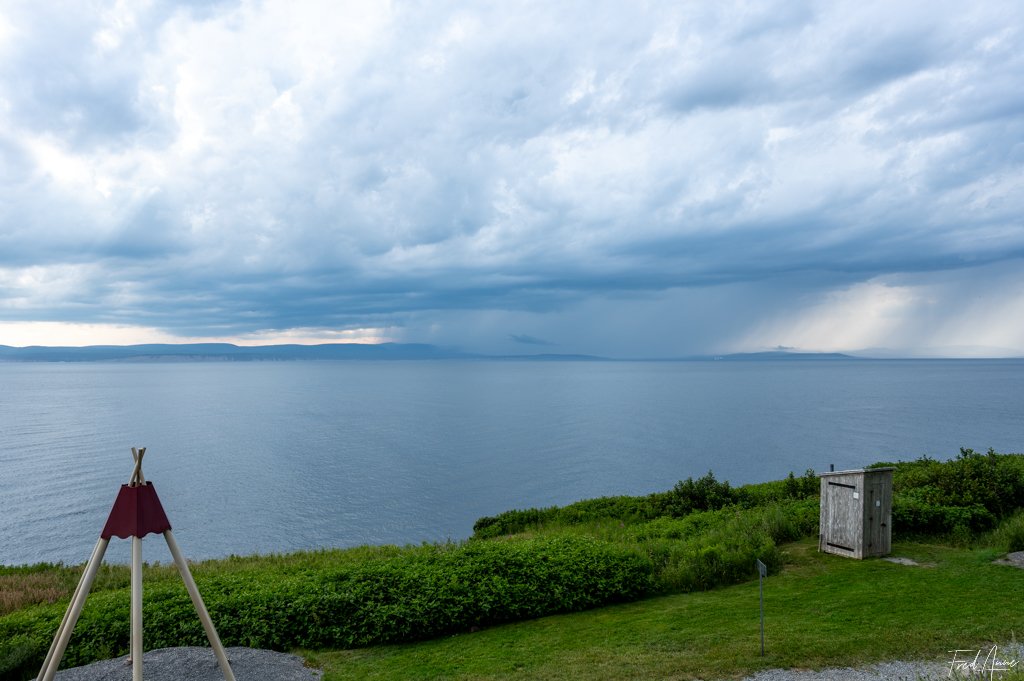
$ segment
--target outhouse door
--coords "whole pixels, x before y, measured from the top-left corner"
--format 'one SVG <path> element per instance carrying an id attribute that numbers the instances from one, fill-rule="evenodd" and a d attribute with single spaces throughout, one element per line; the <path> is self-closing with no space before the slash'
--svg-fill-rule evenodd
<path id="1" fill-rule="evenodd" d="M 864 551 L 865 555 L 883 555 L 890 551 L 890 540 L 887 531 L 887 524 L 888 516 L 891 512 L 891 499 L 887 498 L 888 487 L 884 483 L 884 479 L 879 476 L 873 476 L 865 480 L 866 507 L 867 537 L 868 545 Z"/>
<path id="2" fill-rule="evenodd" d="M 855 553 L 857 544 L 857 534 L 860 530 L 860 523 L 850 522 L 860 505 L 856 501 L 858 496 L 856 486 L 848 484 L 830 481 L 826 485 L 828 517 L 828 531 L 825 538 L 827 544 L 832 547 Z"/>

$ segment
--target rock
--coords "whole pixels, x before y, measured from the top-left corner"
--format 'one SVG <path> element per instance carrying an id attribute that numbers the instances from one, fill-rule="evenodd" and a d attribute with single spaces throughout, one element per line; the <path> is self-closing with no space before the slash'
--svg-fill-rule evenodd
<path id="1" fill-rule="evenodd" d="M 1019 568 L 1024 570 L 1024 551 L 1010 552 L 1003 558 L 995 560 L 994 563 L 998 564 L 1007 565 Z"/>
<path id="2" fill-rule="evenodd" d="M 210 648 L 198 647 L 179 647 L 153 650 L 143 654 L 144 680 L 149 681 L 223 681 L 224 677 Z M 322 671 L 305 667 L 300 657 L 279 652 L 239 647 L 227 648 L 228 658 L 237 681 L 318 681 L 322 675 Z M 57 681 L 132 681 L 132 668 L 127 656 L 96 662 L 85 666 L 59 671 L 56 676 Z"/>

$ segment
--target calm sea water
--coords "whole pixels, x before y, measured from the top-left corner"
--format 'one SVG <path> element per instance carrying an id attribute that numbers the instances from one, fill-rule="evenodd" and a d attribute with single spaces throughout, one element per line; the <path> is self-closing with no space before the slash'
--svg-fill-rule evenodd
<path id="1" fill-rule="evenodd" d="M 86 560 L 120 486 L 131 476 L 130 446 L 148 446 L 144 472 L 157 488 L 183 550 L 191 558 L 373 543 L 403 543 L 465 538 L 476 518 L 512 508 L 561 504 L 599 495 L 641 494 L 668 489 L 679 479 L 713 472 L 735 484 L 780 478 L 795 470 L 860 467 L 878 460 L 953 456 L 960 446 L 1024 452 L 1024 361 L 848 361 L 807 362 L 574 363 L 570 362 L 385 362 L 0 364 L 0 564 Z M 146 560 L 170 560 L 163 543 L 153 537 L 146 542 Z M 128 541 L 114 540 L 108 559 L 127 563 Z"/>

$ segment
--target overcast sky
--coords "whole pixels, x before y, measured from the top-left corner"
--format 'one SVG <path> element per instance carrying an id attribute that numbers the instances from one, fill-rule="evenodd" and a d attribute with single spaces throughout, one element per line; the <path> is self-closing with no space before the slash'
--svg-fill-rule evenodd
<path id="1" fill-rule="evenodd" d="M 911 354 L 1024 355 L 1024 2 L 812 2 L 402 2 L 0 2 L 0 345 L 71 345 L 160 341 L 304 342 L 375 341 L 426 342 L 484 352 L 578 352 L 640 358 L 792 347 L 835 352 L 879 347 Z"/>

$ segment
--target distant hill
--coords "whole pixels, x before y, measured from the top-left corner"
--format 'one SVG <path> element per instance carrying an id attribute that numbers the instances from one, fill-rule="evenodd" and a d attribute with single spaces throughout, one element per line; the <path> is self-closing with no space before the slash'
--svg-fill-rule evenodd
<path id="1" fill-rule="evenodd" d="M 428 344 L 404 343 L 361 344 L 355 343 L 342 343 L 311 345 L 293 345 L 241 346 L 225 343 L 199 343 L 195 344 L 177 344 L 105 345 L 78 347 L 56 347 L 42 346 L 20 347 L 0 346 L 0 361 L 21 362 L 99 362 L 253 361 L 348 360 L 403 360 L 450 359 L 512 361 L 602 361 L 606 358 L 586 355 L 550 354 L 493 356 L 469 353 Z"/>
<path id="2" fill-rule="evenodd" d="M 296 345 L 239 346 L 226 343 L 103 345 L 79 347 L 51 347 L 47 346 L 13 347 L 0 345 L 0 361 L 21 362 L 86 362 L 105 361 L 128 362 L 221 361 L 370 360 L 404 360 L 449 359 L 505 361 L 606 362 L 616 359 L 592 355 L 544 353 L 517 355 L 484 355 L 419 343 L 389 343 L 375 344 L 341 343 L 313 345 Z M 719 361 L 742 362 L 775 361 L 859 360 L 864 358 L 846 354 L 779 351 L 667 358 L 635 361 Z"/>
<path id="3" fill-rule="evenodd" d="M 860 359 L 851 355 L 840 353 L 823 353 L 779 351 L 764 351 L 766 352 L 738 353 L 716 356 L 712 359 L 723 361 L 804 361 L 811 360 Z"/>
<path id="4" fill-rule="evenodd" d="M 599 356 L 579 354 L 566 354 L 542 353 L 541 354 L 519 355 L 479 356 L 483 359 L 503 361 L 549 361 L 602 362 L 615 361 L 609 358 Z"/>
<path id="5" fill-rule="evenodd" d="M 265 361 L 371 359 L 389 360 L 470 358 L 474 356 L 457 351 L 439 348 L 428 344 L 354 344 L 240 346 L 224 343 L 203 343 L 199 344 L 153 344 L 118 346 L 54 347 L 35 346 L 20 348 L 0 346 L 0 360 L 15 361 L 58 362 L 120 361 Z"/>

